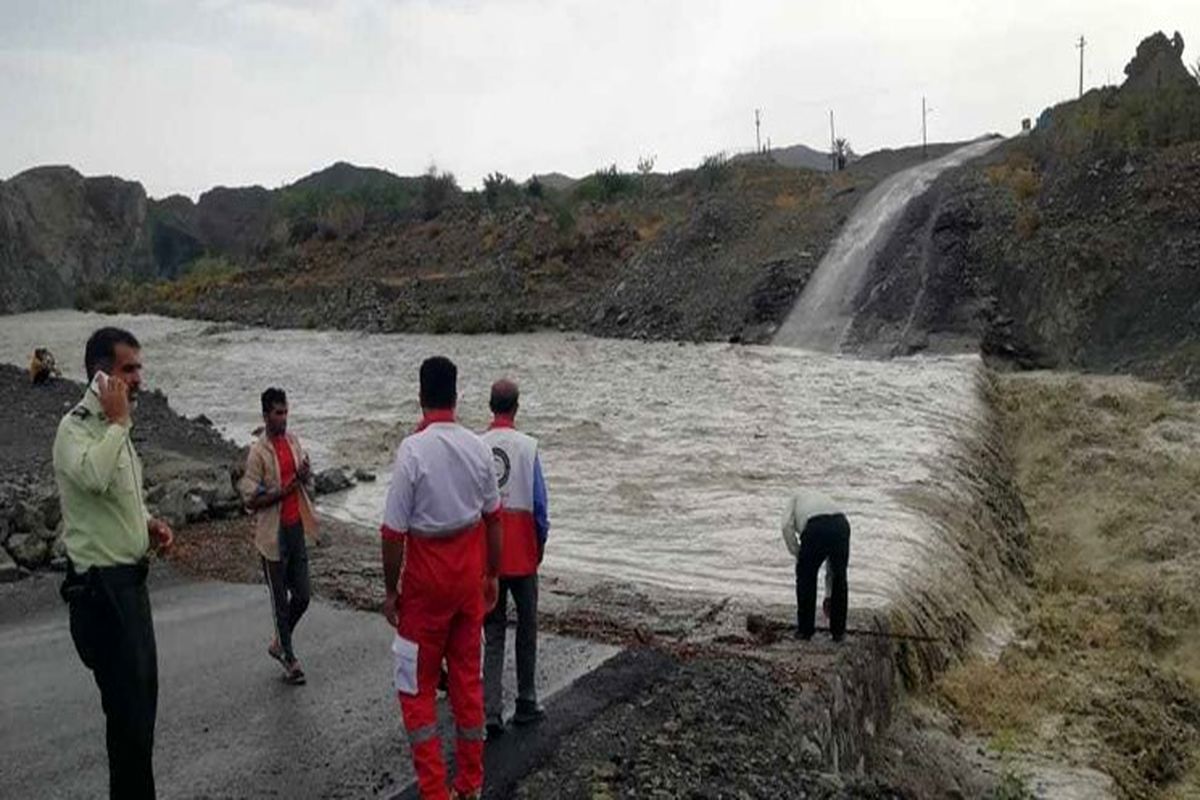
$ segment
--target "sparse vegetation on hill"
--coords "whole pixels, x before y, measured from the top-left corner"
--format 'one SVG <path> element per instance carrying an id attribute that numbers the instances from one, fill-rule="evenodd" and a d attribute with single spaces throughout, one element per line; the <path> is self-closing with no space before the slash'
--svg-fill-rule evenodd
<path id="1" fill-rule="evenodd" d="M 404 179 L 370 170 L 358 180 L 351 165 L 338 165 L 278 191 L 271 217 L 242 227 L 268 231 L 264 238 L 251 246 L 252 259 L 226 258 L 230 271 L 166 283 L 128 282 L 91 288 L 80 296 L 80 306 L 132 310 L 297 327 L 331 326 L 400 331 L 473 332 L 559 327 L 608 335 L 665 338 L 762 340 L 785 312 L 860 194 L 889 170 L 835 176 L 756 162 L 731 162 L 722 153 L 705 159 L 697 168 L 670 175 L 654 174 L 650 159 L 636 175 L 612 165 L 559 189 L 535 179 L 522 187 L 498 171 L 487 176 L 481 192 L 461 191 L 451 175 L 433 168 L 419 179 Z M 890 169 L 912 162 L 912 154 L 897 160 Z"/>
<path id="2" fill-rule="evenodd" d="M 1042 161 L 1091 155 L 1112 155 L 1149 147 L 1167 147 L 1200 139 L 1200 85 L 1182 62 L 1183 40 L 1178 33 L 1170 40 L 1161 32 L 1144 39 L 1126 70 L 1126 81 L 1121 87 L 1109 86 L 1091 90 L 1079 100 L 1047 110 L 1039 120 L 1036 133 L 1030 140 L 1030 148 Z"/>

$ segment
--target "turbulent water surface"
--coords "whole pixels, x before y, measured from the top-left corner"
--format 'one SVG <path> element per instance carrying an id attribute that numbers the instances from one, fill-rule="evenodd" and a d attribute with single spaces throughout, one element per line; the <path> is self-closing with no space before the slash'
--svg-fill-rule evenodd
<path id="1" fill-rule="evenodd" d="M 322 501 L 325 512 L 372 527 L 378 526 L 391 456 L 403 435 L 418 421 L 417 368 L 422 358 L 444 353 L 460 365 L 460 419 L 477 430 L 487 425 L 486 393 L 492 379 L 508 375 L 522 384 L 521 427 L 539 437 L 550 490 L 552 527 L 547 566 L 723 595 L 737 593 L 784 602 L 793 596 L 793 567 L 779 535 L 780 516 L 788 494 L 801 486 L 819 487 L 843 503 L 852 521 L 851 603 L 864 606 L 883 606 L 929 561 L 952 544 L 940 541 L 939 527 L 903 499 L 939 480 L 939 465 L 984 414 L 976 385 L 977 359 L 970 357 L 864 361 L 781 348 L 601 340 L 573 334 L 435 336 L 268 330 L 152 317 L 113 317 L 60 311 L 0 317 L 0 360 L 24 365 L 34 346 L 50 346 L 69 377 L 82 379 L 82 348 L 88 332 L 105 323 L 133 329 L 143 343 L 147 385 L 165 392 L 178 412 L 207 415 L 229 437 L 244 444 L 260 420 L 258 395 L 268 385 L 283 386 L 290 396 L 292 426 L 311 446 L 316 468 L 343 463 L 380 471 L 380 481 Z"/>

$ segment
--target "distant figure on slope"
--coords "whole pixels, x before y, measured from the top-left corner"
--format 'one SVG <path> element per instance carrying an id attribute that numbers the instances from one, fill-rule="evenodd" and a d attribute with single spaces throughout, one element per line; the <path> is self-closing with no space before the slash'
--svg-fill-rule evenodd
<path id="1" fill-rule="evenodd" d="M 35 348 L 28 368 L 32 385 L 41 385 L 46 383 L 52 378 L 62 377 L 57 365 L 53 354 L 46 348 Z"/>
<path id="2" fill-rule="evenodd" d="M 840 642 L 845 636 L 848 604 L 847 569 L 849 554 L 850 526 L 843 512 L 829 497 L 811 490 L 802 490 L 789 501 L 783 517 L 782 532 L 785 543 L 796 561 L 796 578 L 798 638 L 809 640 L 815 631 L 817 577 L 821 564 L 828 560 L 826 576 L 826 601 L 832 638 Z"/>

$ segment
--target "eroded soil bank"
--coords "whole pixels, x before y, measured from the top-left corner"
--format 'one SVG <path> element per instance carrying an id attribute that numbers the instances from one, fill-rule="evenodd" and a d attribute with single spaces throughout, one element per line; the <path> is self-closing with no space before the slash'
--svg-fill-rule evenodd
<path id="1" fill-rule="evenodd" d="M 1200 795 L 1200 597 L 1200 408 L 1200 404 L 1173 399 L 1161 386 L 1128 379 L 1037 373 L 999 378 L 999 407 L 1015 462 L 1015 480 L 1031 519 L 1032 593 L 1028 614 L 1016 620 L 1007 643 L 946 672 L 934 697 L 964 729 L 990 740 L 990 746 L 1020 759 L 1025 753 L 1053 754 L 1068 763 L 1097 769 L 1113 777 L 1117 796 L 1135 798 L 1182 798 Z"/>

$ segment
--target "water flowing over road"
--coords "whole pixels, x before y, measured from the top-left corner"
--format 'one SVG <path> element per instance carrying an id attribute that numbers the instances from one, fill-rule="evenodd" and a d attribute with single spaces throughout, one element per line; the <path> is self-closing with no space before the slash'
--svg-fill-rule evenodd
<path id="1" fill-rule="evenodd" d="M 82 378 L 82 345 L 92 328 L 117 323 L 134 331 L 143 342 L 147 384 L 165 391 L 175 409 L 190 416 L 204 413 L 231 439 L 244 444 L 259 421 L 259 393 L 269 385 L 288 389 L 293 427 L 310 445 L 317 468 L 343 463 L 378 470 L 380 480 L 322 500 L 324 511 L 375 530 L 379 523 L 391 457 L 402 436 L 418 421 L 417 368 L 422 358 L 439 353 L 453 357 L 460 369 L 460 418 L 474 430 L 486 427 L 488 389 L 493 378 L 510 375 L 522 384 L 521 427 L 539 437 L 550 490 L 552 528 L 547 567 L 720 595 L 733 593 L 786 603 L 793 597 L 793 568 L 778 531 L 785 499 L 800 486 L 820 487 L 844 504 L 854 524 L 851 569 L 852 603 L 861 606 L 883 606 L 930 563 L 946 564 L 955 550 L 940 526 L 909 499 L 913 492 L 940 488 L 948 456 L 981 426 L 986 412 L 977 387 L 978 358 L 966 357 L 862 361 L 781 348 L 602 340 L 571 334 L 432 336 L 270 330 L 152 317 L 112 317 L 56 311 L 0 318 L 0 360 L 22 364 L 35 345 L 51 347 L 69 377 Z"/>
<path id="2" fill-rule="evenodd" d="M 910 201 L 924 193 L 938 176 L 948 170 L 987 153 L 1004 140 L 996 138 L 978 141 L 958 149 L 940 158 L 902 171 L 888 178 L 870 192 L 849 217 L 836 240 L 808 282 L 799 299 L 774 336 L 773 344 L 824 352 L 838 352 L 853 321 L 857 300 L 875 255 L 884 246 Z"/>

